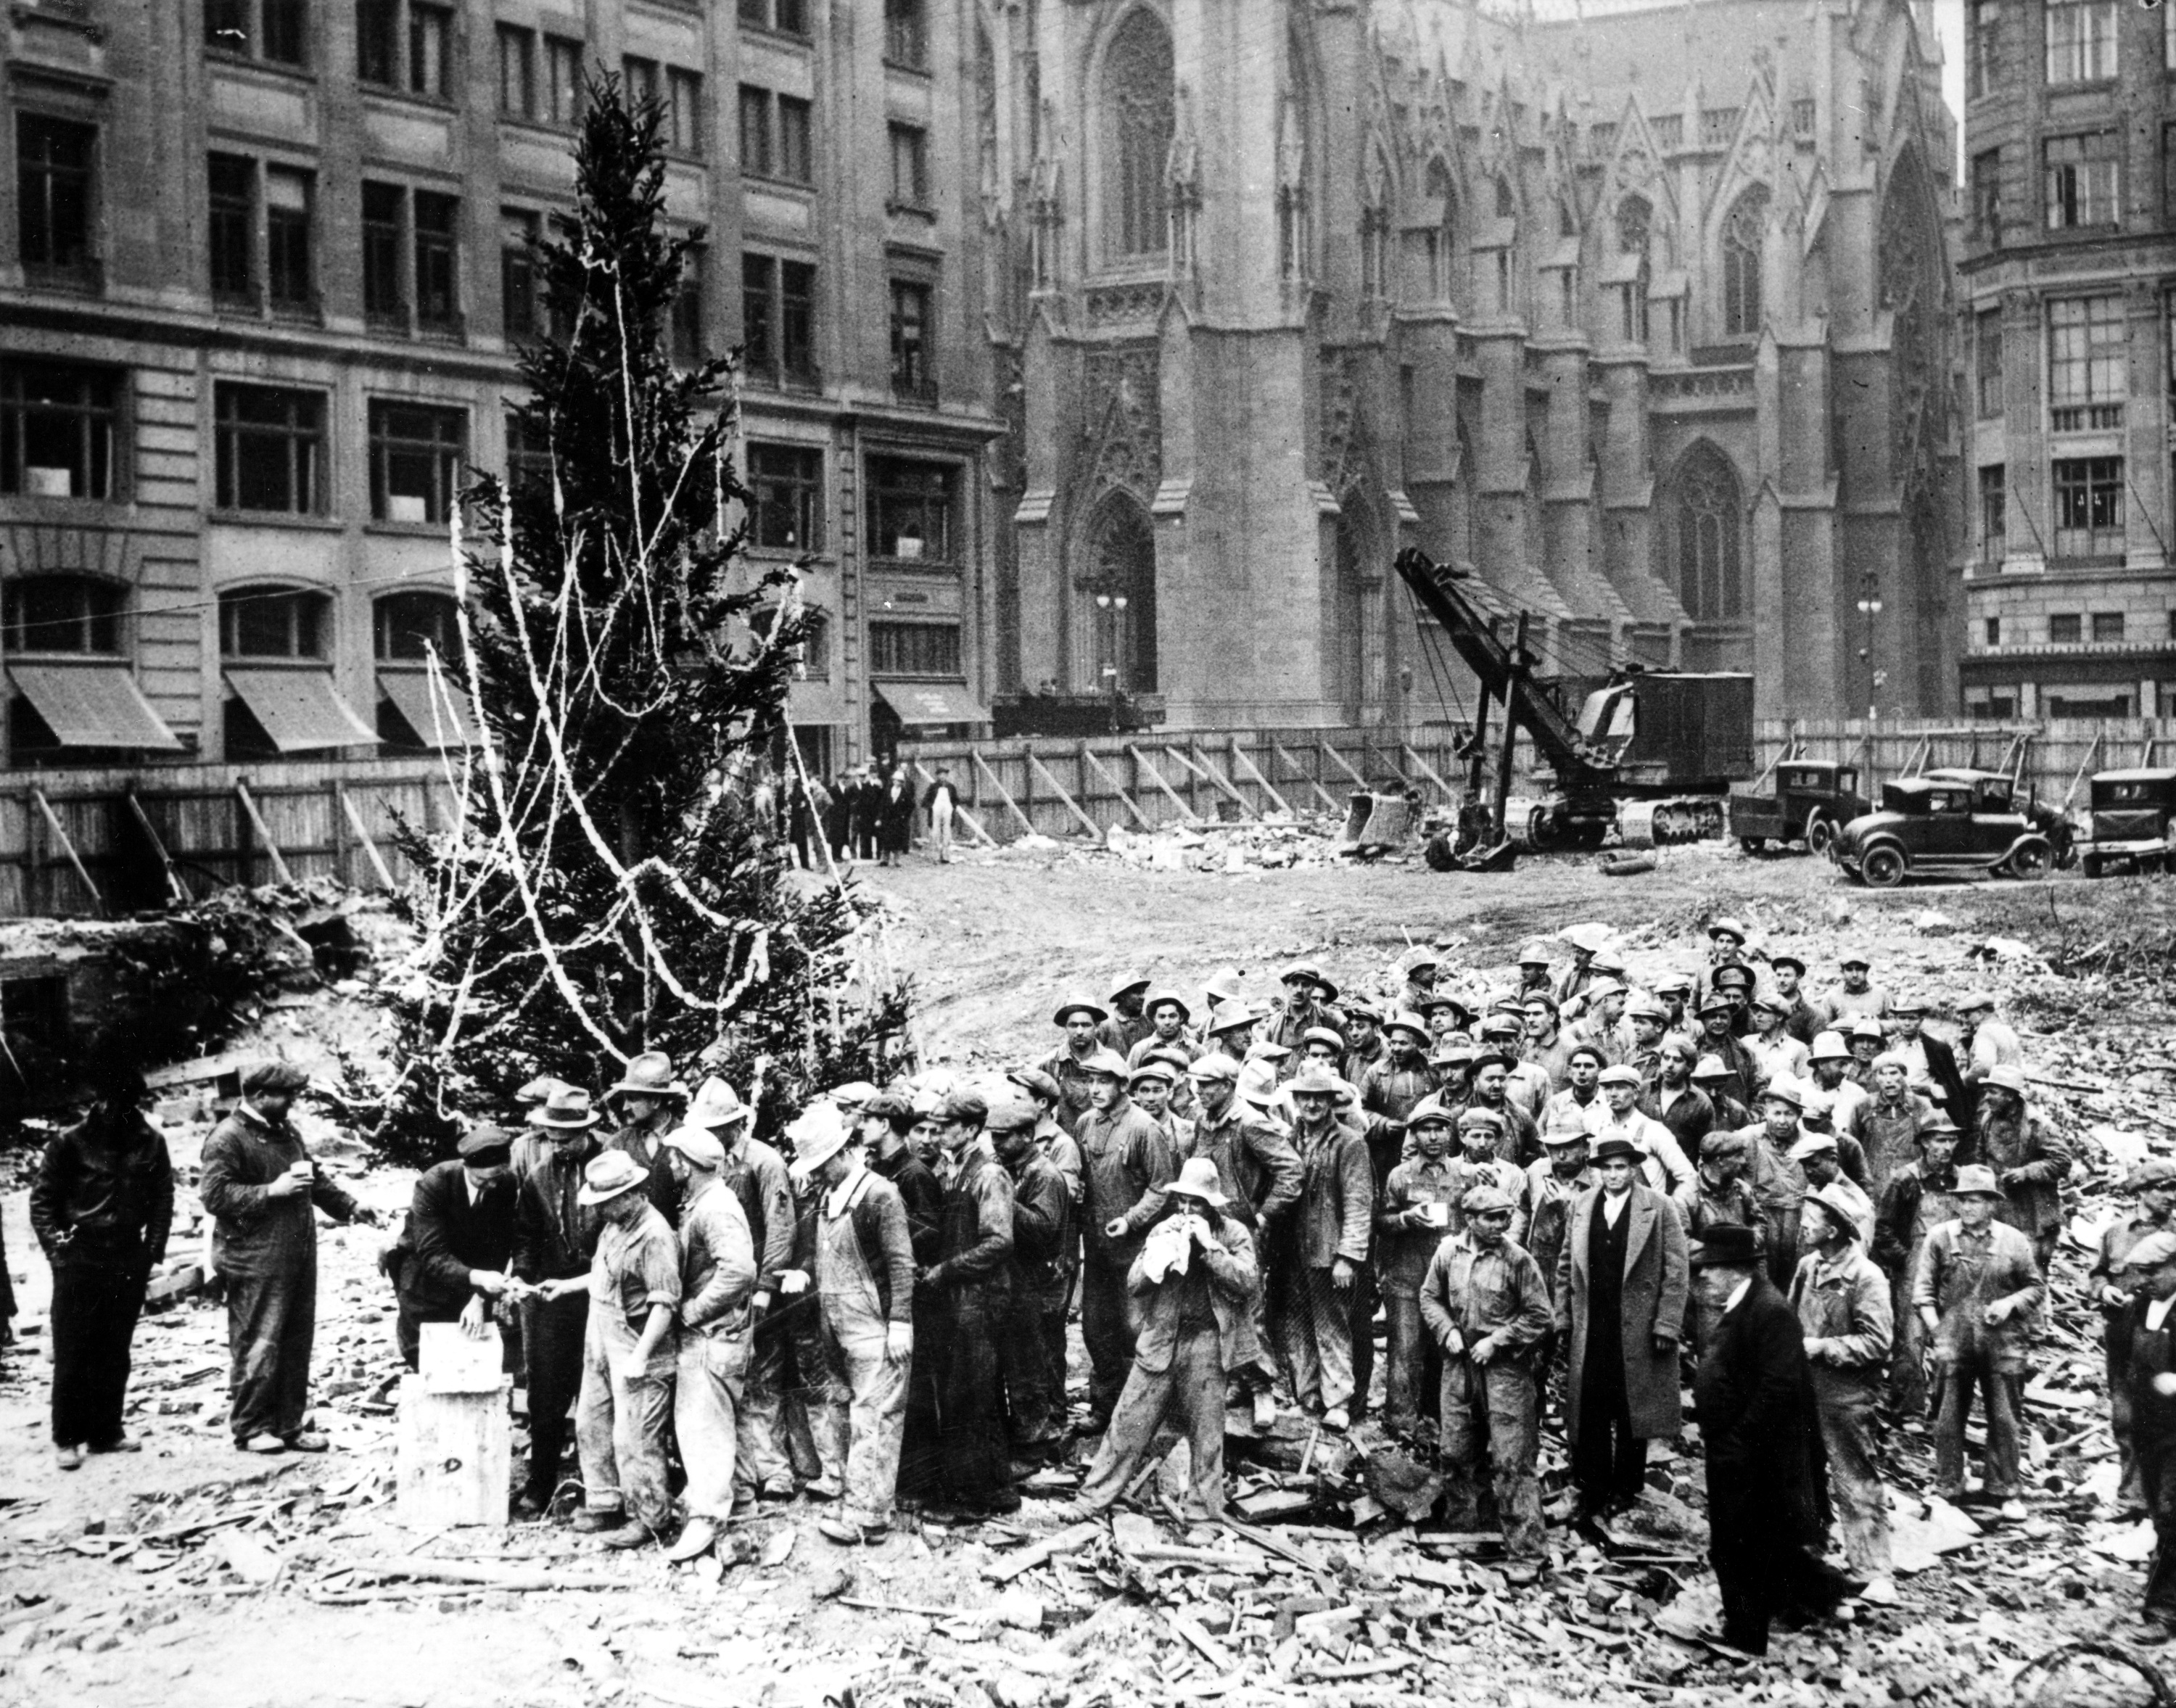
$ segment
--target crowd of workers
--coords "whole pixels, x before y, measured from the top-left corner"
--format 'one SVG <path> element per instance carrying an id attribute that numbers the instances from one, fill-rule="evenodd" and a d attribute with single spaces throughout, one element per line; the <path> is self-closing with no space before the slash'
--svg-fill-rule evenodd
<path id="1" fill-rule="evenodd" d="M 2020 1040 L 1988 993 L 1890 989 L 1847 947 L 1818 993 L 1792 953 L 1749 954 L 1746 929 L 1722 918 L 1697 952 L 1635 981 L 1600 927 L 1522 950 L 1514 982 L 1489 992 L 1417 947 L 1363 991 L 1303 960 L 1258 1000 L 1231 970 L 1186 993 L 1139 977 L 1055 1004 L 1051 1053 L 1009 1071 L 841 1086 L 811 1104 L 770 1144 L 721 1078 L 688 1085 L 662 1054 L 638 1055 L 600 1092 L 546 1080 L 422 1178 L 389 1259 L 406 1358 L 428 1322 L 518 1328 L 530 1434 L 519 1513 L 690 1558 L 738 1520 L 801 1498 L 841 1546 L 876 1541 L 902 1508 L 966 1522 L 1019 1509 L 1022 1483 L 1068 1488 L 1067 1518 L 1092 1516 L 1129 1495 L 1174 1434 L 1189 1444 L 1192 1518 L 1224 1515 L 1226 1433 L 1275 1428 L 1282 1405 L 1326 1434 L 1352 1430 L 1380 1391 L 1380 1428 L 1436 1456 L 1453 1529 L 1500 1528 L 1511 1582 L 1533 1582 L 1549 1558 L 1538 1468 L 1542 1417 L 1556 1406 L 1571 1450 L 1565 1520 L 1602 1543 L 1648 1482 L 1648 1444 L 1676 1438 L 1689 1375 L 1707 1467 L 1710 1534 L 1728 1641 L 1762 1652 L 1771 1618 L 1819 1618 L 1847 1596 L 1893 1601 L 1883 1431 L 1925 1419 L 1940 1494 L 2024 1518 L 2021 1402 L 2072 1157 L 2033 1107 Z M 87 1119 L 53 1141 L 33 1194 L 33 1221 L 55 1268 L 53 1431 L 63 1463 L 133 1445 L 121 1427 L 128 1330 L 166 1238 L 172 1185 L 136 1078 L 113 1069 Z M 201 1185 L 230 1309 L 235 1442 L 251 1452 L 323 1450 L 307 1422 L 315 1217 L 362 1214 L 306 1155 L 286 1116 L 302 1076 L 267 1063 L 205 1145 Z M 2152 1629 L 2176 1623 L 2176 1166 L 2154 1160 L 2130 1178 L 2138 1209 L 2106 1230 L 2088 1283 L 2107 1319 L 2109 1385 L 2127 1508 L 2151 1514 L 2161 1537 L 2145 1603 Z M 1068 1411 L 1068 1321 L 1076 1309 L 1085 1358 L 1085 1413 Z M 1967 1428 L 1977 1406 L 1984 1435 L 1977 1485 L 1967 1482 Z M 1924 1026 L 1934 1009 L 1955 1019 L 1954 1045 Z M 570 1411 L 579 1475 L 563 1465 Z M 1080 1451 L 1079 1486 L 1053 1474 Z M 1845 1567 L 1821 1558 L 1832 1527 Z"/>

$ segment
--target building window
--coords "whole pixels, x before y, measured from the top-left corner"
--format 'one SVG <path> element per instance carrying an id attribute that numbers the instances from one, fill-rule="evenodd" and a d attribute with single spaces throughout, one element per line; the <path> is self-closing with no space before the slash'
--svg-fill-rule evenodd
<path id="1" fill-rule="evenodd" d="M 501 216 L 502 326 L 508 342 L 535 340 L 542 330 L 541 266 L 535 247 L 540 229 L 539 215 L 531 211 L 503 208 Z"/>
<path id="2" fill-rule="evenodd" d="M 744 371 L 775 384 L 788 379 L 813 383 L 817 376 L 814 352 L 816 269 L 813 264 L 759 254 L 743 255 L 743 361 Z"/>
<path id="3" fill-rule="evenodd" d="M 458 329 L 461 320 L 459 286 L 459 202 L 456 198 L 419 190 L 414 193 L 415 228 L 413 239 L 416 321 L 422 327 L 443 330 Z"/>
<path id="4" fill-rule="evenodd" d="M 92 235 L 95 190 L 94 166 L 98 131 L 93 127 L 25 112 L 17 117 L 19 252 L 34 282 L 83 282 L 95 264 Z"/>
<path id="5" fill-rule="evenodd" d="M 679 284 L 671 311 L 671 340 L 674 363 L 684 368 L 698 367 L 706 357 L 707 343 L 704 285 L 704 250 L 692 246 L 682 253 Z"/>
<path id="6" fill-rule="evenodd" d="M 504 418 L 508 487 L 518 490 L 536 481 L 549 482 L 556 473 L 549 444 L 541 433 L 532 428 L 525 416 L 516 411 L 509 411 Z"/>
<path id="7" fill-rule="evenodd" d="M 2048 139 L 2043 144 L 2047 226 L 2051 231 L 2117 225 L 2119 220 L 2117 139 L 2113 133 L 2102 132 Z"/>
<path id="8" fill-rule="evenodd" d="M 2121 643 L 2125 638 L 2125 613 L 2120 611 L 2110 612 L 2097 612 L 2091 614 L 2091 639 L 2097 643 Z"/>
<path id="9" fill-rule="evenodd" d="M 1967 76 L 1969 96 L 1976 98 L 1993 94 L 1999 85 L 2000 63 L 2002 0 L 1967 0 Z"/>
<path id="10" fill-rule="evenodd" d="M 1696 622 L 1735 621 L 1742 616 L 1744 607 L 1741 568 L 1742 511 L 1736 475 L 1719 451 L 1703 444 L 1689 454 L 1678 476 L 1676 498 L 1677 552 L 1680 599 L 1686 612 Z"/>
<path id="11" fill-rule="evenodd" d="M 269 298 L 275 309 L 309 310 L 316 307 L 313 260 L 313 176 L 303 171 L 269 165 L 265 170 L 264 184 L 267 263 L 266 274 Z"/>
<path id="12" fill-rule="evenodd" d="M 578 41 L 547 35 L 544 41 L 541 118 L 555 126 L 570 126 L 579 119 L 581 109 L 583 44 Z"/>
<path id="13" fill-rule="evenodd" d="M 438 99 L 451 98 L 452 90 L 453 12 L 418 0 L 356 0 L 357 76 L 362 82 Z"/>
<path id="14" fill-rule="evenodd" d="M 807 0 L 738 0 L 738 19 L 743 26 L 772 30 L 781 34 L 805 37 L 809 34 Z"/>
<path id="15" fill-rule="evenodd" d="M 440 593 L 408 592 L 389 595 L 376 601 L 373 612 L 374 656 L 380 663 L 425 663 L 433 653 L 443 665 L 457 665 L 465 656 L 460 641 L 457 601 Z"/>
<path id="16" fill-rule="evenodd" d="M 2004 465 L 1983 466 L 1978 471 L 1981 552 L 1980 563 L 1991 567 L 1999 565 L 2006 554 L 2006 471 Z"/>
<path id="17" fill-rule="evenodd" d="M 221 382 L 215 389 L 216 504 L 220 509 L 312 514 L 322 509 L 325 402 L 322 393 Z"/>
<path id="18" fill-rule="evenodd" d="M 872 622 L 869 627 L 871 673 L 875 676 L 959 678 L 962 676 L 960 630 L 958 623 L 921 622 Z"/>
<path id="19" fill-rule="evenodd" d="M 217 52 L 296 67 L 307 63 L 307 13 L 305 0 L 207 0 L 204 8 L 204 46 Z"/>
<path id="20" fill-rule="evenodd" d="M 221 656 L 230 659 L 267 658 L 322 659 L 327 655 L 329 601 L 328 596 L 292 588 L 270 588 L 220 594 L 220 598 Z"/>
<path id="21" fill-rule="evenodd" d="M 892 388 L 895 396 L 922 400 L 933 398 L 935 388 L 931 286 L 923 282 L 895 279 L 889 284 L 889 319 Z"/>
<path id="22" fill-rule="evenodd" d="M 1976 154 L 1972 160 L 1970 191 L 1973 236 L 1992 246 L 1999 247 L 2002 240 L 2001 171 L 2001 151 L 1999 148 Z"/>
<path id="23" fill-rule="evenodd" d="M 1994 648 L 2001 645 L 2001 617 L 1991 617 L 1985 619 L 1983 628 L 1985 646 Z"/>
<path id="24" fill-rule="evenodd" d="M 2047 304 L 2049 333 L 2049 392 L 2051 428 L 2057 432 L 2095 431 L 2114 429 L 2123 425 L 2123 401 L 2127 391 L 2127 334 L 2123 297 L 2112 296 L 2055 299 Z"/>
<path id="25" fill-rule="evenodd" d="M 0 368 L 0 492 L 24 497 L 108 499 L 117 497 L 122 376 L 115 370 L 66 362 L 20 362 Z"/>
<path id="26" fill-rule="evenodd" d="M 449 516 L 465 451 L 465 416 L 460 410 L 374 400 L 368 407 L 372 517 L 380 522 L 443 524 Z"/>
<path id="27" fill-rule="evenodd" d="M 502 23 L 497 25 L 499 84 L 498 106 L 500 116 L 532 121 L 536 116 L 536 35 L 532 30 Z"/>
<path id="28" fill-rule="evenodd" d="M 928 69 L 928 46 L 925 0 L 884 0 L 884 58 L 888 63 L 917 71 Z"/>
<path id="29" fill-rule="evenodd" d="M 399 186 L 365 181 L 362 188 L 362 292 L 366 318 L 380 325 L 405 328 L 406 314 L 401 256 L 405 194 Z"/>
<path id="30" fill-rule="evenodd" d="M 790 445 L 751 443 L 747 450 L 748 478 L 752 500 L 751 531 L 753 543 L 761 548 L 797 552 L 814 552 L 821 548 L 823 457 L 819 450 Z"/>
<path id="31" fill-rule="evenodd" d="M 813 183 L 812 102 L 745 84 L 739 89 L 740 171 L 745 175 L 774 178 L 802 185 Z"/>
<path id="32" fill-rule="evenodd" d="M 2111 79 L 2116 73 L 2118 7 L 2115 0 L 2045 0 L 2046 81 L 2056 84 Z"/>
<path id="33" fill-rule="evenodd" d="M 10 654 L 25 653 L 117 655 L 122 652 L 121 631 L 125 590 L 117 584 L 72 575 L 33 575 L 8 581 L 4 592 L 4 645 Z"/>
<path id="34" fill-rule="evenodd" d="M 1626 196 L 1618 204 L 1615 220 L 1617 247 L 1620 253 L 1645 255 L 1648 253 L 1652 225 L 1652 205 L 1642 197 Z"/>
<path id="35" fill-rule="evenodd" d="M 1102 69 L 1102 94 L 1104 161 L 1102 177 L 1106 253 L 1114 261 L 1161 255 L 1168 243 L 1165 176 L 1175 128 L 1173 59 L 1169 35 L 1156 15 L 1142 7 L 1130 13 L 1110 43 Z"/>
<path id="36" fill-rule="evenodd" d="M 211 288 L 215 296 L 231 302 L 253 303 L 257 296 L 254 264 L 257 163 L 246 157 L 215 152 L 209 156 L 209 242 Z"/>
<path id="37" fill-rule="evenodd" d="M 2052 465 L 2055 521 L 2054 553 L 2059 559 L 2120 556 L 2124 544 L 2123 498 L 2124 463 L 2120 457 L 2056 460 Z"/>
<path id="38" fill-rule="evenodd" d="M 868 547 L 875 557 L 945 564 L 955 563 L 952 526 L 953 471 L 949 465 L 892 458 L 871 458 L 867 469 Z"/>
<path id="39" fill-rule="evenodd" d="M 1975 317 L 1976 377 L 1977 415 L 1980 419 L 2000 418 L 2004 413 L 2003 377 L 2003 332 L 2000 309 L 1981 311 Z"/>
<path id="40" fill-rule="evenodd" d="M 2049 617 L 2048 640 L 2052 644 L 2080 644 L 2082 639 L 2082 618 L 2079 613 L 2052 613 Z"/>
<path id="41" fill-rule="evenodd" d="M 893 122 L 888 126 L 890 168 L 890 202 L 893 208 L 924 209 L 928 205 L 928 188 L 926 131 L 919 126 Z"/>
<path id="42" fill-rule="evenodd" d="M 694 72 L 675 67 L 666 68 L 664 87 L 665 146 L 671 151 L 689 158 L 700 159 L 705 152 L 702 118 L 701 77 Z"/>
<path id="43" fill-rule="evenodd" d="M 622 73 L 625 95 L 630 106 L 655 104 L 658 98 L 658 66 L 656 61 L 625 55 L 622 63 Z"/>
<path id="44" fill-rule="evenodd" d="M 1740 114 L 1740 109 L 1704 109 L 1700 114 L 1700 141 L 1702 148 L 1718 149 L 1727 147 L 1734 137 Z"/>
<path id="45" fill-rule="evenodd" d="M 1762 321 L 1761 278 L 1768 196 L 1764 190 L 1752 189 L 1743 194 L 1727 220 L 1722 233 L 1725 334 L 1729 336 L 1757 335 Z"/>

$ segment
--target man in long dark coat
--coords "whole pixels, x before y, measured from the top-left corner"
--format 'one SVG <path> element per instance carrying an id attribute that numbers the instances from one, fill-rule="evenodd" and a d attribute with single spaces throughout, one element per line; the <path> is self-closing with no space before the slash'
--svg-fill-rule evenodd
<path id="1" fill-rule="evenodd" d="M 1722 1594 L 1724 1641 L 1751 1655 L 1765 1655 L 1772 1617 L 1824 1618 L 1858 1586 L 1819 1557 L 1829 1516 L 1818 1408 L 1798 1318 L 1767 1278 L 1765 1259 L 1754 1230 L 1726 1224 L 1711 1227 L 1694 1256 L 1704 1319 L 1713 1325 L 1694 1390 L 1706 1464 L 1711 1554 Z"/>
<path id="2" fill-rule="evenodd" d="M 387 1265 L 397 1297 L 396 1345 L 409 1369 L 418 1368 L 422 1325 L 426 1323 L 456 1323 L 479 1337 L 485 1333 L 497 1302 L 507 1297 L 515 1229 L 516 1194 L 510 1159 L 512 1134 L 495 1126 L 481 1126 L 463 1135 L 456 1158 L 434 1165 L 417 1178 L 404 1229 Z"/>

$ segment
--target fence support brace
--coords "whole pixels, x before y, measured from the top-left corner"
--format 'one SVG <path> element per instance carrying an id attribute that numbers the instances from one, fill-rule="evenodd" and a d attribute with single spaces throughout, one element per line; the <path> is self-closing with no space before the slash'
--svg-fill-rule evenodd
<path id="1" fill-rule="evenodd" d="M 1042 775 L 1071 813 L 1098 842 L 1104 840 L 1103 829 L 1083 810 L 1058 778 L 1033 751 L 1031 746 L 1025 753 L 1032 771 Z"/>
<path id="2" fill-rule="evenodd" d="M 973 756 L 976 764 L 988 781 L 1004 802 L 1028 833 L 1034 834 L 1036 830 L 1033 821 L 1020 806 L 993 770 L 977 751 Z"/>
<path id="3" fill-rule="evenodd" d="M 1326 742 L 1318 739 L 1314 744 L 1318 751 L 1326 754 L 1352 781 L 1358 787 L 1364 791 L 1370 788 L 1364 777 L 1352 767 L 1335 747 Z"/>
<path id="4" fill-rule="evenodd" d="M 1411 745 L 1401 742 L 1400 750 L 1422 776 L 1441 791 L 1446 798 L 1446 804 L 1455 802 L 1458 797 L 1457 794 Z"/>
<path id="5" fill-rule="evenodd" d="M 1198 816 L 1188 802 L 1177 794 L 1154 764 L 1136 744 L 1128 743 L 1126 751 L 1179 812 L 1184 823 L 1198 823 Z"/>
<path id="6" fill-rule="evenodd" d="M 358 839 L 383 887 L 389 891 L 397 888 L 391 873 L 358 810 L 343 785 L 336 780 L 334 784 L 334 791 L 344 816 Z"/>
<path id="7" fill-rule="evenodd" d="M 1115 795 L 1144 830 L 1151 830 L 1156 827 L 1114 772 L 1104 765 L 1085 742 L 1079 749 L 1082 760 L 1111 786 Z"/>
<path id="8" fill-rule="evenodd" d="M 1271 742 L 1272 751 L 1297 770 L 1330 813 L 1342 816 L 1346 809 L 1346 804 L 1336 801 L 1322 786 L 1318 777 L 1312 773 L 1289 751 L 1280 743 Z"/>
<path id="9" fill-rule="evenodd" d="M 133 791 L 130 789 L 125 795 L 126 802 L 160 865 L 171 900 L 177 906 L 187 906 L 191 899 L 176 866 L 144 808 Z"/>
<path id="10" fill-rule="evenodd" d="M 90 898 L 101 917 L 107 917 L 107 910 L 101 893 L 90 877 L 57 813 L 41 789 L 33 787 L 30 792 L 52 833 Z"/>
<path id="11" fill-rule="evenodd" d="M 1281 813 L 1296 816 L 1292 807 L 1244 750 L 1235 734 L 1232 740 L 1231 750 L 1233 773 L 1236 777 L 1242 764 Z"/>
<path id="12" fill-rule="evenodd" d="M 237 776 L 235 782 L 235 792 L 269 857 L 277 881 L 282 884 L 291 884 L 296 880 L 251 794 L 245 781 Z"/>
<path id="13" fill-rule="evenodd" d="M 993 847 L 997 846 L 995 839 L 984 830 L 966 806 L 956 800 L 956 791 L 953 813 L 982 843 Z M 935 778 L 917 759 L 913 764 L 916 771 L 927 786 L 933 786 Z"/>
<path id="14" fill-rule="evenodd" d="M 1192 755 L 1172 745 L 1167 744 L 1164 750 L 1189 772 L 1200 776 L 1234 801 L 1247 818 L 1259 817 L 1252 805 L 1233 785 L 1216 773 L 1205 761 L 1198 750 Z"/>

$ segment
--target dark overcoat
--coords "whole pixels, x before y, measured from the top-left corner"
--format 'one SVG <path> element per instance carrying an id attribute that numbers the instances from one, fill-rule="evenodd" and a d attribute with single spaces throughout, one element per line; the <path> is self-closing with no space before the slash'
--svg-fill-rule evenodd
<path id="1" fill-rule="evenodd" d="M 1674 1437 L 1682 1420 L 1676 1341 L 1681 1334 L 1688 1294 L 1688 1246 L 1682 1226 L 1670 1202 L 1644 1184 L 1631 1187 L 1620 1321 L 1625 1384 L 1632 1433 L 1644 1440 Z M 1569 1358 L 1565 1417 L 1576 1434 L 1587 1339 L 1588 1258 L 1594 1216 L 1597 1214 L 1602 1189 L 1597 1185 L 1581 1194 L 1573 1205 L 1560 1255 L 1554 1306 L 1558 1334 L 1568 1341 Z M 1658 1334 L 1672 1343 L 1658 1352 L 1653 1342 Z"/>

